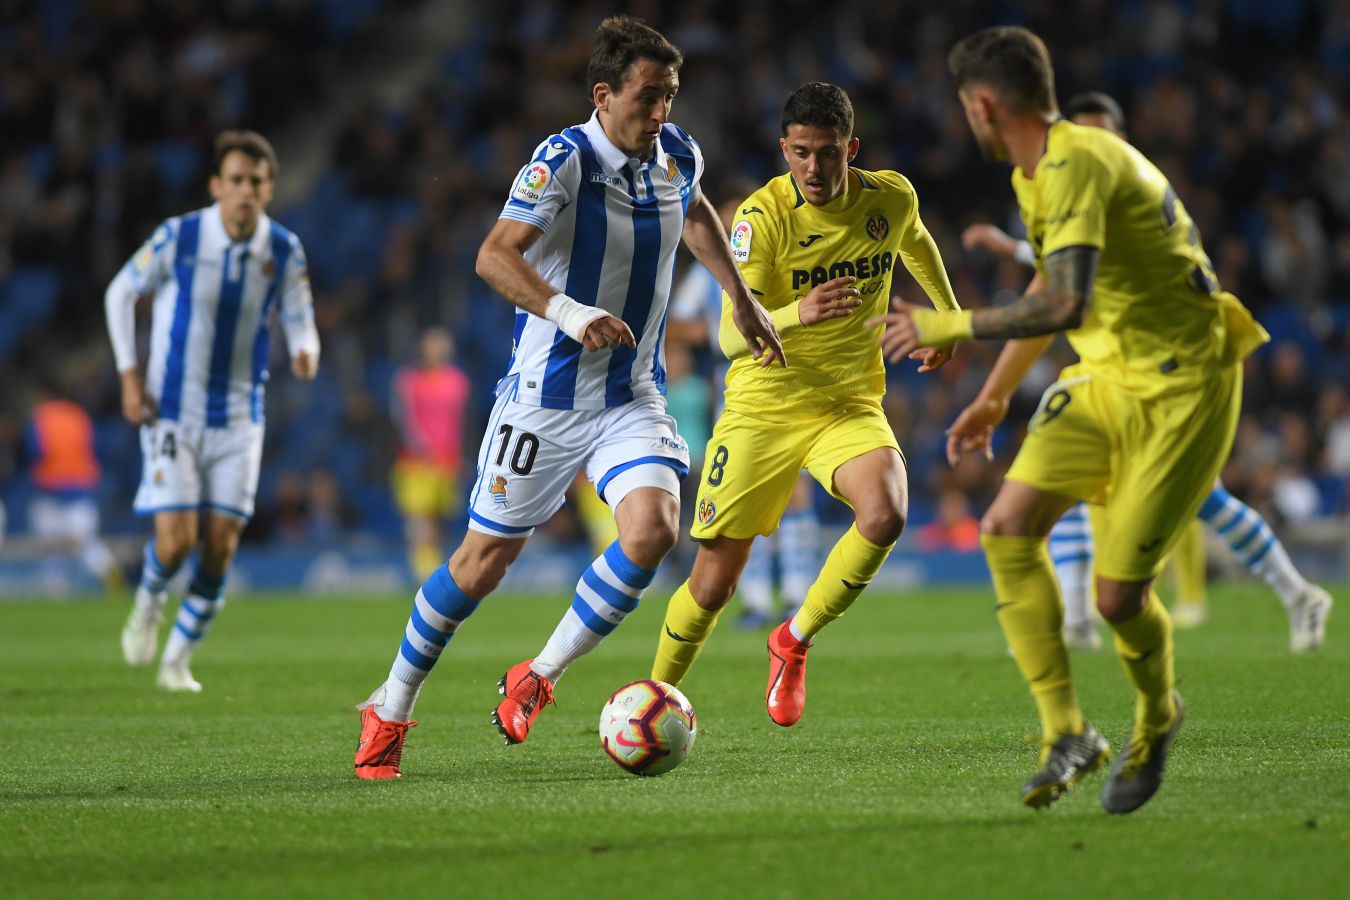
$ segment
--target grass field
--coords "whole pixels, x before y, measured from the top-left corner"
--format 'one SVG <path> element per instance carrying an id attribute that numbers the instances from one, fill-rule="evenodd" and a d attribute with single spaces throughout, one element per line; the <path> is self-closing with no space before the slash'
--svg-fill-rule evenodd
<path id="1" fill-rule="evenodd" d="M 165 695 L 153 688 L 153 671 L 125 668 L 116 643 L 123 603 L 0 602 L 0 897 L 750 897 L 1334 897 L 1350 879 L 1350 593 L 1321 655 L 1292 657 L 1279 604 L 1261 588 L 1216 587 L 1209 625 L 1179 634 L 1178 671 L 1190 711 L 1161 794 L 1132 817 L 1108 817 L 1097 804 L 1098 775 L 1047 813 L 1018 805 L 1018 788 L 1035 767 L 1033 707 L 996 631 L 989 591 L 980 589 L 871 594 L 820 638 L 811 658 L 810 700 L 804 720 L 790 731 L 775 727 L 764 713 L 765 637 L 723 626 L 683 686 L 700 716 L 698 745 L 683 767 L 657 780 L 623 774 L 598 748 L 595 727 L 602 701 L 616 686 L 647 674 L 666 594 L 654 594 L 602 648 L 573 667 L 525 746 L 505 748 L 488 717 L 503 668 L 538 650 L 565 605 L 563 599 L 493 598 L 456 637 L 422 695 L 399 782 L 359 783 L 351 769 L 359 702 L 384 677 L 406 618 L 409 599 L 236 598 L 193 664 L 206 689 L 200 696 Z M 1124 741 L 1132 698 L 1112 654 L 1074 657 L 1084 710 L 1114 746 Z"/>

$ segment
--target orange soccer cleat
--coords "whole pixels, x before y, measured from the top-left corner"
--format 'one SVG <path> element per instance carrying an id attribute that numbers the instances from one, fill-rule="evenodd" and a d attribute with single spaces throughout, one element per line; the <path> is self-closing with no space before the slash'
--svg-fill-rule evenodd
<path id="1" fill-rule="evenodd" d="M 385 721 L 375 713 L 373 706 L 366 706 L 361 709 L 361 731 L 354 758 L 355 771 L 359 778 L 369 780 L 395 778 L 401 777 L 400 766 L 403 749 L 408 730 L 417 725 L 416 721 L 403 722 Z"/>
<path id="2" fill-rule="evenodd" d="M 508 744 L 518 744 L 524 742 L 534 721 L 545 706 L 554 702 L 552 682 L 530 669 L 531 660 L 526 660 L 510 668 L 499 682 L 499 692 L 505 697 L 492 712 L 492 720 Z"/>
<path id="3" fill-rule="evenodd" d="M 806 686 L 805 682 L 806 656 L 811 644 L 799 642 L 791 632 L 789 620 L 777 627 L 768 637 L 769 667 L 768 683 L 766 693 L 766 705 L 769 716 L 776 724 L 786 727 L 794 725 L 802 716 L 806 700 Z"/>

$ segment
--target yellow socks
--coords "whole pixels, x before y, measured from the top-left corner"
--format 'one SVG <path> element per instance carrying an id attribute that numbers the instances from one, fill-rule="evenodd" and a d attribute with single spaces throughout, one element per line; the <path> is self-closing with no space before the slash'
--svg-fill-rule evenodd
<path id="1" fill-rule="evenodd" d="M 808 640 L 832 621 L 843 615 L 877 573 L 894 546 L 881 546 L 871 543 L 860 534 L 855 523 L 838 541 L 827 557 L 816 580 L 809 589 L 805 601 L 793 620 L 793 626 L 803 640 Z"/>
<path id="2" fill-rule="evenodd" d="M 673 685 L 678 685 L 690 669 L 715 626 L 721 610 L 708 611 L 698 605 L 689 589 L 689 583 L 686 579 L 669 600 L 652 671 L 652 678 Z"/>
<path id="3" fill-rule="evenodd" d="M 1045 538 L 1017 536 L 981 535 L 981 541 L 992 575 L 997 600 L 996 613 L 1021 674 L 1029 684 L 1041 718 L 1043 742 L 1051 742 L 1062 735 L 1082 733 L 1085 725 L 1074 691 L 1067 653 L 1061 634 L 1063 608 Z"/>
<path id="4" fill-rule="evenodd" d="M 1203 606 L 1207 598 L 1205 525 L 1197 519 L 1186 526 L 1172 551 L 1170 561 L 1176 581 L 1178 602 Z"/>
<path id="5" fill-rule="evenodd" d="M 434 543 L 419 543 L 412 550 L 410 554 L 410 563 L 414 576 L 420 581 L 424 581 L 446 563 L 445 549 Z"/>
<path id="6" fill-rule="evenodd" d="M 1116 650 L 1128 677 L 1136 688 L 1136 726 L 1156 731 L 1168 726 L 1176 712 L 1173 698 L 1174 678 L 1172 628 L 1170 616 L 1151 588 L 1144 608 L 1139 614 L 1125 621 L 1109 623 L 1116 633 Z"/>

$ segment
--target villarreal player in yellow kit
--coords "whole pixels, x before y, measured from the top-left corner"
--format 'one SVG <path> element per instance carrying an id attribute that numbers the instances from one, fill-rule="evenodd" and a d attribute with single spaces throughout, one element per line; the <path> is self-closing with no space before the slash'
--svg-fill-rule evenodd
<path id="1" fill-rule="evenodd" d="M 1049 55 L 1040 39 L 1024 28 L 998 26 L 959 41 L 948 58 L 970 126 L 987 157 L 1012 162 L 1014 188 L 1044 286 L 1007 306 L 957 314 L 902 307 L 888 317 L 882 348 L 892 357 L 965 339 L 1012 338 L 990 377 L 1019 379 L 1056 331 L 1065 331 L 1082 362 L 1065 370 L 1046 395 L 1006 480 L 982 522 L 982 541 L 994 581 L 997 614 L 1022 674 L 1030 685 L 1043 724 L 1041 766 L 1022 790 L 1024 804 L 1045 807 L 1109 759 L 1109 746 L 1079 710 L 1060 629 L 1062 610 L 1045 539 L 1050 527 L 1072 503 L 1089 501 L 1099 550 L 1094 571 L 1098 609 L 1114 631 L 1116 650 L 1136 693 L 1132 731 L 1102 787 L 1101 804 L 1110 813 L 1130 813 L 1155 795 L 1184 712 L 1175 684 L 1171 621 L 1151 588 L 1162 559 L 1200 508 L 1229 452 L 1239 415 L 1242 360 L 1268 338 L 1237 299 L 1220 289 L 1193 222 L 1159 170 L 1129 144 L 1105 130 L 1078 126 L 1059 118 Z M 983 448 L 999 415 L 951 437 L 967 449 Z"/>
<path id="2" fill-rule="evenodd" d="M 731 230 L 732 253 L 749 287 L 771 313 L 788 361 L 787 368 L 769 368 L 753 361 L 725 306 L 719 339 L 732 364 L 727 377 L 725 407 L 708 444 L 691 535 L 700 545 L 690 577 L 672 596 L 661 631 L 653 678 L 677 685 L 685 676 L 734 590 L 756 535 L 770 535 L 777 527 L 802 468 L 855 511 L 856 522 L 832 549 L 798 613 L 770 635 L 766 707 L 776 724 L 793 726 L 805 707 L 805 656 L 814 636 L 848 609 L 879 570 L 902 530 L 908 505 L 904 460 L 880 405 L 886 384 L 878 327 L 866 320 L 886 309 L 895 272 L 902 266 L 916 277 L 937 309 L 958 311 L 937 247 L 920 220 L 914 188 L 898 173 L 850 168 L 860 140 L 852 135 L 853 111 L 845 91 L 833 85 L 812 82 L 797 89 L 784 104 L 781 145 L 790 172 L 772 180 L 743 203 Z M 916 351 L 925 371 L 938 368 L 951 357 L 947 349 Z"/>

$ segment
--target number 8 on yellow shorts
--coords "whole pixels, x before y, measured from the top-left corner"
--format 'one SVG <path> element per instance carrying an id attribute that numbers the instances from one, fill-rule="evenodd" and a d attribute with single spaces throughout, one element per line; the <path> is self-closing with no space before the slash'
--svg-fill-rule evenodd
<path id="1" fill-rule="evenodd" d="M 826 415 L 808 416 L 789 422 L 765 421 L 728 408 L 722 412 L 707 446 L 691 532 L 693 540 L 707 540 L 722 536 L 741 539 L 774 533 L 790 499 L 796 479 L 803 468 L 840 500 L 833 484 L 833 474 L 840 465 L 874 449 L 888 447 L 901 451 L 879 404 L 855 400 Z"/>
<path id="2" fill-rule="evenodd" d="M 1070 366 L 1047 392 L 1006 479 L 1089 502 L 1096 547 L 1095 574 L 1119 581 L 1142 581 L 1156 576 L 1163 559 L 1185 527 L 1194 519 L 1228 456 L 1237 424 L 1241 397 L 1241 370 L 1236 366 L 1216 372 L 1212 378 L 1191 389 L 1175 390 L 1153 397 L 1136 395 L 1089 375 L 1081 366 Z"/>

